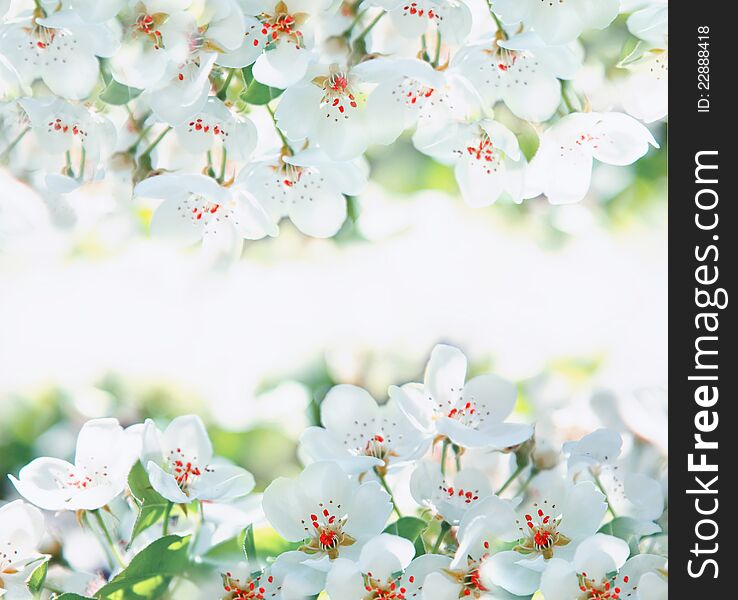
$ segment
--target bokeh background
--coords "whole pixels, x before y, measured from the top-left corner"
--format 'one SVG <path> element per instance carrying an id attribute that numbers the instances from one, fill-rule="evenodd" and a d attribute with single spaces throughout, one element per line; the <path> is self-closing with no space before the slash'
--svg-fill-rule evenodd
<path id="1" fill-rule="evenodd" d="M 469 209 L 459 197 L 452 171 L 416 152 L 406 136 L 391 147 L 370 150 L 371 182 L 362 196 L 350 199 L 350 217 L 336 239 L 308 239 L 284 222 L 279 238 L 247 243 L 236 264 L 209 263 L 195 248 L 183 250 L 151 238 L 147 230 L 153 207 L 130 197 L 130 182 L 116 172 L 65 197 L 42 197 L 24 182 L 23 174 L 0 168 L 0 436 L 0 474 L 14 473 L 35 455 L 70 456 L 78 428 L 87 418 L 116 415 L 124 424 L 193 412 L 207 420 L 217 452 L 252 470 L 261 490 L 274 476 L 298 471 L 297 437 L 304 427 L 315 422 L 321 398 L 333 383 L 356 383 L 383 400 L 389 385 L 419 379 L 433 344 L 443 342 L 459 345 L 469 357 L 474 371 L 491 370 L 520 384 L 517 409 L 555 443 L 582 435 L 603 424 L 630 430 L 666 452 L 666 183 L 665 124 L 649 126 L 662 146 L 628 168 L 596 165 L 591 192 L 580 205 L 554 207 L 541 197 L 519 206 L 504 202 L 485 209 Z M 627 75 L 614 67 L 627 35 L 621 18 L 611 29 L 584 37 L 588 61 L 575 85 L 598 110 L 617 104 L 617 92 Z M 253 112 L 265 148 L 274 135 L 267 113 Z M 0 498 L 13 497 L 6 476 L 0 478 Z"/>

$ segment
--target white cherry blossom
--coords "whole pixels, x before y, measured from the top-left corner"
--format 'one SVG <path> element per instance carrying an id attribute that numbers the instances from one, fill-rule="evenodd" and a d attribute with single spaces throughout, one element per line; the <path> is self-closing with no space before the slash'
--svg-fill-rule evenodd
<path id="1" fill-rule="evenodd" d="M 517 542 L 514 549 L 496 553 L 485 563 L 482 573 L 482 579 L 500 586 L 512 593 L 519 595 L 533 594 L 539 587 L 541 574 L 552 558 L 571 559 L 579 543 L 596 532 L 599 528 L 607 508 L 603 495 L 592 482 L 587 481 L 571 484 L 549 471 L 538 475 L 544 497 L 535 497 L 514 511 L 511 504 L 502 504 L 497 497 L 492 496 L 470 510 L 464 517 L 460 529 L 480 516 L 487 518 L 491 524 L 489 528 L 503 540 L 510 540 L 510 526 L 518 527 Z"/>
<path id="2" fill-rule="evenodd" d="M 331 160 L 321 152 L 309 149 L 292 155 L 286 154 L 252 163 L 239 173 L 237 181 L 250 191 L 276 223 L 286 216 L 304 234 L 316 237 L 330 237 L 336 234 L 346 219 L 347 211 L 345 195 L 355 195 L 361 192 L 367 180 L 367 167 L 362 159 L 339 162 Z"/>
<path id="3" fill-rule="evenodd" d="M 618 15 L 620 4 L 619 0 L 561 0 L 554 2 L 535 0 L 491 0 L 491 8 L 506 24 L 513 24 L 522 21 L 525 27 L 532 30 L 550 46 L 574 41 L 586 29 L 605 29 Z"/>
<path id="4" fill-rule="evenodd" d="M 598 474 L 602 465 L 613 465 L 620 454 L 622 443 L 621 435 L 611 429 L 601 428 L 584 436 L 580 440 L 564 443 L 562 450 L 568 457 L 568 467 L 569 475 L 574 477 L 584 470 L 595 470 Z"/>
<path id="5" fill-rule="evenodd" d="M 371 5 L 380 7 L 387 11 L 397 31 L 404 37 L 416 39 L 424 34 L 431 25 L 439 31 L 443 39 L 451 43 L 461 43 L 470 32 L 472 24 L 472 13 L 464 0 L 371 0 Z"/>
<path id="6" fill-rule="evenodd" d="M 568 600 L 573 597 L 582 598 L 586 600 L 614 600 L 620 596 L 627 597 L 626 588 L 630 588 L 630 578 L 626 575 L 628 582 L 624 584 L 618 573 L 625 563 L 630 553 L 628 544 L 619 538 L 603 534 L 596 534 L 580 543 L 571 562 L 556 558 L 550 560 L 541 578 L 541 591 L 548 600 Z"/>
<path id="7" fill-rule="evenodd" d="M 354 69 L 365 80 L 377 84 L 367 97 L 366 106 L 367 117 L 372 124 L 372 136 L 377 143 L 390 144 L 396 140 L 403 131 L 414 126 L 425 111 L 438 101 L 442 103 L 450 101 L 445 92 L 445 80 L 442 74 L 434 69 L 426 62 L 415 59 L 395 59 L 379 57 L 359 64 Z"/>
<path id="8" fill-rule="evenodd" d="M 190 56 L 162 81 L 158 84 L 154 84 L 144 95 L 156 119 L 172 126 L 176 126 L 204 109 L 208 101 L 211 88 L 209 77 L 217 56 L 215 53 L 199 52 Z"/>
<path id="9" fill-rule="evenodd" d="M 45 510 L 94 510 L 105 506 L 120 494 L 125 488 L 129 472 L 140 450 L 140 432 L 138 428 L 124 430 L 115 418 L 92 419 L 82 426 L 77 439 L 74 464 L 61 459 L 48 457 L 37 458 L 21 469 L 17 478 L 9 476 L 19 493 L 28 501 Z"/>
<path id="10" fill-rule="evenodd" d="M 410 478 L 410 489 L 413 499 L 421 506 L 431 509 L 433 513 L 439 516 L 452 525 L 456 525 L 467 511 L 493 493 L 488 478 L 484 472 L 473 468 L 463 468 L 452 477 L 448 475 L 444 476 L 438 463 L 427 461 L 419 462 Z"/>
<path id="11" fill-rule="evenodd" d="M 320 405 L 322 427 L 308 427 L 300 438 L 300 445 L 313 460 L 333 460 L 351 474 L 365 472 L 371 469 L 377 469 L 383 472 L 390 467 L 412 461 L 425 453 L 431 442 L 413 427 L 392 399 L 380 406 L 366 390 L 352 385 L 343 384 L 332 387 Z"/>
<path id="12" fill-rule="evenodd" d="M 381 533 L 392 510 L 392 504 L 389 496 L 375 480 L 359 484 L 345 473 L 337 463 L 328 460 L 309 464 L 295 480 L 279 476 L 264 491 L 263 506 L 266 517 L 278 533 L 290 542 L 303 541 L 300 551 L 304 554 L 306 563 L 318 570 L 326 571 L 330 569 L 331 562 L 340 557 L 354 559 L 358 556 L 362 546 L 372 538 Z"/>
<path id="13" fill-rule="evenodd" d="M 594 158 L 604 163 L 618 166 L 629 165 L 647 153 L 649 145 L 658 148 L 657 143 L 647 128 L 626 114 L 614 112 L 601 113 L 593 112 L 571 113 L 560 120 L 542 134 L 538 150 L 530 163 L 526 176 L 526 199 L 543 193 L 552 204 L 567 204 L 581 201 L 589 190 Z"/>
<path id="14" fill-rule="evenodd" d="M 282 96 L 275 112 L 277 125 L 290 140 L 301 140 L 307 138 L 312 143 L 317 144 L 326 155 L 337 161 L 351 160 L 361 155 L 373 141 L 372 124 L 366 113 L 367 83 L 351 69 L 343 68 L 335 63 L 326 68 L 320 67 L 309 70 L 307 78 L 286 90 Z"/>
<path id="15" fill-rule="evenodd" d="M 452 600 L 460 598 L 512 600 L 516 597 L 497 584 L 484 577 L 486 566 L 492 557 L 497 555 L 496 546 L 502 538 L 509 538 L 512 534 L 508 525 L 500 523 L 498 517 L 493 514 L 468 518 L 472 512 L 468 512 L 457 532 L 458 546 L 450 563 L 447 567 L 430 574 L 426 578 L 424 598 L 432 600 Z M 510 502 L 493 497 L 488 498 L 486 505 L 491 509 L 493 503 L 500 509 L 503 515 L 511 509 Z M 512 561 L 508 561 L 510 568 L 518 573 L 523 580 L 531 578 L 530 572 L 523 567 L 517 566 Z"/>
<path id="16" fill-rule="evenodd" d="M 171 502 L 185 504 L 195 500 L 217 502 L 226 502 L 246 495 L 254 488 L 254 478 L 249 472 L 222 459 L 214 458 L 211 442 L 200 418 L 192 414 L 174 418 L 162 433 L 150 419 L 145 422 L 142 438 L 141 463 L 147 470 L 152 487 Z"/>
<path id="17" fill-rule="evenodd" d="M 189 152 L 203 154 L 212 149 L 224 148 L 230 158 L 243 161 L 248 159 L 256 146 L 257 138 L 256 128 L 250 119 L 243 117 L 238 117 L 220 100 L 214 97 L 210 97 L 202 109 L 175 127 L 175 132 L 183 148 Z"/>
<path id="18" fill-rule="evenodd" d="M 45 532 L 43 515 L 38 509 L 20 500 L 16 500 L 0 507 L 0 598 L 7 600 L 30 600 L 32 595 L 27 586 L 26 581 L 35 567 L 45 558 L 38 550 Z"/>
<path id="19" fill-rule="evenodd" d="M 468 205 L 475 207 L 490 206 L 506 193 L 517 203 L 521 203 L 524 194 L 526 161 L 520 150 L 516 136 L 502 124 L 491 120 L 482 120 L 478 122 L 452 125 L 432 137 L 428 136 L 422 146 L 415 140 L 419 150 L 433 157 L 440 162 L 454 165 L 455 176 L 462 196 Z"/>
<path id="20" fill-rule="evenodd" d="M 107 23 L 93 24 L 83 21 L 76 11 L 63 10 L 46 16 L 35 12 L 4 25 L 0 31 L 0 51 L 14 67 L 25 85 L 29 86 L 37 79 L 41 79 L 53 93 L 64 98 L 76 100 L 87 98 L 98 81 L 100 71 L 98 57 L 111 57 L 116 50 L 119 35 L 116 27 Z"/>
<path id="21" fill-rule="evenodd" d="M 501 100 L 519 118 L 534 122 L 543 122 L 552 117 L 561 103 L 561 85 L 558 79 L 571 79 L 581 64 L 580 54 L 572 44 L 548 46 L 534 32 L 526 32 L 504 39 L 494 36 L 462 47 L 453 57 L 449 68 L 457 70 L 469 80 L 488 106 Z"/>
<path id="22" fill-rule="evenodd" d="M 667 117 L 668 111 L 668 50 L 656 48 L 645 52 L 641 58 L 627 65 L 627 70 L 631 73 L 624 90 L 623 107 L 627 113 L 646 123 L 651 123 Z"/>
<path id="23" fill-rule="evenodd" d="M 128 7 L 120 16 L 123 26 L 121 45 L 112 57 L 110 63 L 112 73 L 115 80 L 130 87 L 140 89 L 155 89 L 164 85 L 178 75 L 182 66 L 187 64 L 199 49 L 197 24 L 194 16 L 185 10 L 189 4 L 189 0 L 147 0 Z"/>
<path id="24" fill-rule="evenodd" d="M 628 559 L 629 550 L 625 541 L 600 533 L 582 542 L 576 552 L 572 562 L 555 559 L 551 560 L 541 579 L 541 591 L 547 600 L 568 600 L 573 597 L 580 597 L 586 600 L 615 600 L 619 598 L 637 598 L 641 600 L 667 600 L 666 558 L 650 554 L 640 554 Z"/>
<path id="25" fill-rule="evenodd" d="M 404 587 L 400 577 L 395 574 L 403 572 L 411 562 L 415 554 L 415 548 L 409 540 L 395 535 L 383 533 L 367 542 L 363 547 L 356 562 L 343 558 L 336 559 L 327 577 L 326 584 L 326 591 L 333 600 L 351 600 L 373 594 L 382 595 L 385 590 L 390 594 L 399 588 Z"/>
<path id="26" fill-rule="evenodd" d="M 647 42 L 653 46 L 658 48 L 662 48 L 666 47 L 668 32 L 668 0 L 650 0 L 646 5 L 633 12 L 627 19 L 627 26 L 630 32 L 638 38 Z"/>
<path id="27" fill-rule="evenodd" d="M 402 537 L 382 533 L 368 542 L 363 548 L 356 562 L 340 558 L 335 561 L 326 581 L 326 592 L 335 600 L 353 600 L 357 598 L 382 598 L 388 600 L 399 600 L 425 597 L 424 584 L 431 573 L 448 567 L 450 558 L 435 554 L 426 554 L 414 559 L 415 549 L 412 543 Z"/>
<path id="28" fill-rule="evenodd" d="M 136 186 L 134 193 L 139 196 L 162 199 L 162 203 L 154 213 L 151 226 L 152 234 L 188 245 L 201 240 L 206 250 L 212 249 L 232 252 L 240 248 L 243 239 L 259 239 L 267 235 L 276 235 L 276 229 L 265 210 L 246 189 L 239 185 L 223 186 L 213 179 L 204 175 L 183 173 L 158 175 L 144 180 Z"/>
<path id="29" fill-rule="evenodd" d="M 99 178 L 103 174 L 102 167 L 103 161 L 109 157 L 115 147 L 116 133 L 115 128 L 109 119 L 103 115 L 89 110 L 82 105 L 72 104 L 60 99 L 37 100 L 32 98 L 22 98 L 18 102 L 28 118 L 31 128 L 41 150 L 48 155 L 59 173 L 46 175 L 47 184 L 68 190 L 73 188 L 84 180 Z M 72 162 L 67 161 L 67 154 Z"/>
<path id="30" fill-rule="evenodd" d="M 225 598 L 233 600 L 244 600 L 260 596 L 272 600 L 303 600 L 320 592 L 324 585 L 324 574 L 302 564 L 304 556 L 301 552 L 293 551 L 287 551 L 279 555 L 273 563 L 266 568 L 255 572 L 249 572 L 245 565 L 239 565 L 231 571 L 222 574 L 223 589 L 226 593 Z"/>
<path id="31" fill-rule="evenodd" d="M 443 436 L 462 447 L 507 448 L 524 442 L 533 434 L 530 425 L 504 422 L 513 409 L 517 395 L 515 385 L 501 378 L 490 374 L 477 376 L 466 382 L 467 359 L 459 349 L 445 345 L 437 345 L 433 350 L 425 372 L 424 384 L 407 384 L 401 387 L 391 386 L 389 392 L 414 426 L 430 437 Z"/>
<path id="32" fill-rule="evenodd" d="M 310 18 L 319 15 L 329 8 L 330 2 L 323 0 L 244 0 L 242 4 L 246 18 L 245 33 L 241 44 L 238 48 L 219 57 L 218 63 L 225 66 L 239 68 L 253 64 L 253 75 L 256 80 L 266 85 L 279 88 L 289 87 L 302 79 L 312 58 L 313 35 Z"/>

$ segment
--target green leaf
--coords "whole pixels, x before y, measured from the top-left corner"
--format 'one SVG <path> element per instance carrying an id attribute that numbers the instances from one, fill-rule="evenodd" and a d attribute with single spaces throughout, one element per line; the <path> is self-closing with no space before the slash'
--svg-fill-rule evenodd
<path id="1" fill-rule="evenodd" d="M 190 566 L 188 554 L 189 537 L 182 537 L 175 535 L 169 535 L 154 541 L 135 556 L 127 567 L 97 592 L 96 597 L 101 600 L 130 600 L 152 599 L 162 598 L 173 576 L 182 576 Z"/>
<path id="2" fill-rule="evenodd" d="M 643 57 L 648 48 L 642 41 L 634 37 L 630 37 L 625 43 L 621 52 L 620 58 L 616 66 L 619 68 L 624 68 L 631 64 L 635 63 Z"/>
<path id="3" fill-rule="evenodd" d="M 239 561 L 243 559 L 245 538 L 248 527 L 235 536 L 227 539 L 211 547 L 202 557 L 206 562 Z"/>
<path id="4" fill-rule="evenodd" d="M 139 511 L 132 532 L 129 547 L 136 537 L 143 531 L 160 521 L 166 512 L 169 501 L 161 496 L 151 485 L 148 478 L 148 475 L 140 462 L 136 462 L 129 474 L 128 479 L 128 485 L 131 492 L 139 506 Z"/>
<path id="5" fill-rule="evenodd" d="M 657 531 L 659 527 L 651 523 L 645 523 L 629 517 L 616 517 L 601 527 L 598 532 L 616 537 L 621 539 L 628 543 L 632 555 L 640 553 L 639 544 L 641 537 L 654 533 L 654 527 Z"/>
<path id="6" fill-rule="evenodd" d="M 95 600 L 75 593 L 66 592 L 54 597 L 54 600 Z"/>
<path id="7" fill-rule="evenodd" d="M 518 135 L 518 141 L 521 151 L 527 160 L 530 161 L 537 152 L 540 142 L 537 132 L 531 127 L 527 127 L 523 132 Z"/>
<path id="8" fill-rule="evenodd" d="M 252 66 L 242 68 L 243 77 L 246 86 L 245 90 L 241 93 L 240 97 L 243 101 L 253 105 L 264 105 L 281 95 L 284 90 L 276 88 L 272 88 L 264 85 L 255 80 L 252 73 Z"/>
<path id="9" fill-rule="evenodd" d="M 384 532 L 402 537 L 410 541 L 415 545 L 416 551 L 416 557 L 426 553 L 422 538 L 422 534 L 428 526 L 428 523 L 422 519 L 410 516 L 406 516 L 400 518 L 386 527 Z"/>
<path id="10" fill-rule="evenodd" d="M 28 589 L 33 595 L 38 594 L 41 590 L 45 582 L 48 570 L 48 560 L 44 559 L 42 563 L 35 568 L 25 582 Z"/>
<path id="11" fill-rule="evenodd" d="M 246 527 L 243 533 L 243 539 L 242 546 L 243 554 L 252 566 L 258 565 L 258 561 L 254 537 L 253 525 L 251 524 Z"/>
<path id="12" fill-rule="evenodd" d="M 139 96 L 142 92 L 142 90 L 129 87 L 119 83 L 113 79 L 110 82 L 100 95 L 99 98 L 104 102 L 111 105 L 123 105 Z"/>

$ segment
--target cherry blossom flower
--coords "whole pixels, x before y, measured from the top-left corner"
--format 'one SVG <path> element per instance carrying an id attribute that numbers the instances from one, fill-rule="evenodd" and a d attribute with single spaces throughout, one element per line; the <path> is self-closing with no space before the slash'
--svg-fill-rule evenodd
<path id="1" fill-rule="evenodd" d="M 357 195 L 366 184 L 367 168 L 362 158 L 351 161 L 337 162 L 330 159 L 321 152 L 309 149 L 294 155 L 283 154 L 275 158 L 252 163 L 239 173 L 237 182 L 249 190 L 264 208 L 275 224 L 286 216 L 304 234 L 322 238 L 334 236 L 345 221 L 347 212 L 345 195 Z"/>
<path id="2" fill-rule="evenodd" d="M 647 123 L 655 122 L 667 116 L 668 112 L 668 50 L 656 48 L 645 52 L 641 58 L 628 64 L 626 68 L 631 74 L 624 90 L 623 107 L 627 113 Z"/>
<path id="3" fill-rule="evenodd" d="M 548 600 L 562 600 L 574 597 L 590 600 L 598 599 L 614 600 L 624 593 L 618 573 L 625 563 L 630 553 L 628 544 L 619 538 L 603 534 L 596 534 L 580 543 L 571 562 L 556 558 L 552 559 L 547 566 L 541 578 L 541 591 Z M 630 579 L 626 574 L 627 582 L 622 585 L 629 587 Z"/>
<path id="4" fill-rule="evenodd" d="M 436 462 L 424 461 L 417 465 L 410 479 L 410 490 L 413 498 L 420 505 L 431 509 L 436 514 L 452 525 L 456 525 L 467 511 L 481 501 L 492 494 L 492 489 L 488 479 L 484 472 L 471 468 L 465 468 L 456 473 L 453 477 L 443 475 L 440 466 Z"/>
<path id="5" fill-rule="evenodd" d="M 351 69 L 346 69 L 334 64 L 326 69 L 319 67 L 310 71 L 307 78 L 286 90 L 282 96 L 275 112 L 277 125 L 290 140 L 309 139 L 311 143 L 317 144 L 324 153 L 334 160 L 343 161 L 354 159 L 364 152 L 372 141 L 372 124 L 366 116 L 366 82 Z"/>
<path id="6" fill-rule="evenodd" d="M 531 29 L 545 42 L 550 45 L 556 45 L 573 41 L 586 29 L 605 29 L 618 15 L 620 4 L 619 0 L 569 0 L 558 2 L 542 2 L 538 0 L 492 0 L 491 8 L 505 23 L 510 24 L 522 21 L 526 28 Z"/>
<path id="7" fill-rule="evenodd" d="M 629 30 L 634 36 L 651 44 L 653 47 L 662 48 L 666 47 L 668 32 L 668 0 L 649 0 L 645 5 L 632 13 L 627 20 L 627 26 Z"/>
<path id="8" fill-rule="evenodd" d="M 194 500 L 218 502 L 226 502 L 246 495 L 254 488 L 254 479 L 251 473 L 222 459 L 214 458 L 211 442 L 200 418 L 192 414 L 174 418 L 162 433 L 149 418 L 144 425 L 142 440 L 141 463 L 147 470 L 152 487 L 171 502 L 185 504 Z"/>
<path id="9" fill-rule="evenodd" d="M 430 573 L 448 566 L 450 559 L 443 556 L 431 554 L 424 555 L 413 560 L 415 549 L 412 543 L 403 538 L 388 534 L 381 534 L 365 544 L 356 562 L 341 557 L 335 560 L 326 580 L 326 591 L 333 600 L 352 600 L 369 597 L 396 600 L 425 597 L 423 593 L 424 582 Z"/>
<path id="10" fill-rule="evenodd" d="M 189 0 L 145 0 L 121 12 L 120 18 L 124 28 L 121 45 L 110 60 L 112 75 L 117 82 L 130 87 L 140 89 L 154 89 L 163 85 L 179 74 L 180 68 L 192 58 L 193 52 L 199 50 L 197 24 L 194 16 L 185 10 L 190 4 Z"/>
<path id="11" fill-rule="evenodd" d="M 627 22 L 628 28 L 632 34 L 646 43 L 648 47 L 642 54 L 627 62 L 624 66 L 631 74 L 624 89 L 623 108 L 631 115 L 647 123 L 663 119 L 668 113 L 668 3 L 664 0 L 653 0 L 629 16 Z"/>
<path id="12" fill-rule="evenodd" d="M 140 431 L 136 428 L 123 429 L 115 418 L 92 419 L 84 424 L 78 435 L 74 464 L 61 459 L 48 457 L 37 458 L 21 469 L 18 478 L 9 476 L 19 493 L 30 502 L 45 510 L 94 510 L 105 506 L 120 494 L 125 488 L 129 472 L 140 450 Z"/>
<path id="13" fill-rule="evenodd" d="M 321 421 L 324 427 L 311 427 L 305 430 L 300 439 L 301 446 L 313 460 L 331 460 L 337 462 L 350 474 L 361 473 L 374 468 L 384 473 L 391 466 L 412 461 L 425 453 L 431 442 L 412 426 L 393 400 L 380 405 L 363 389 L 356 386 L 343 384 L 332 388 L 321 403 Z"/>
<path id="14" fill-rule="evenodd" d="M 428 575 L 426 579 L 424 597 L 433 600 L 452 600 L 460 598 L 512 600 L 516 597 L 500 586 L 484 577 L 486 566 L 491 557 L 500 555 L 495 553 L 495 548 L 501 536 L 508 537 L 515 535 L 509 532 L 505 535 L 505 528 L 510 529 L 508 524 L 501 524 L 492 511 L 490 514 L 469 519 L 465 517 L 457 533 L 458 547 L 452 559 L 448 565 Z M 486 505 L 491 509 L 493 503 L 502 510 L 502 515 L 507 510 L 511 510 L 509 502 L 493 496 L 488 498 Z M 508 559 L 508 567 L 524 579 L 531 577 L 526 569 L 517 565 Z"/>
<path id="15" fill-rule="evenodd" d="M 516 595 L 530 595 L 538 589 L 541 575 L 552 558 L 571 559 L 579 543 L 596 532 L 601 523 L 607 508 L 603 494 L 589 481 L 572 484 L 547 471 L 537 476 L 545 497 L 533 499 L 523 506 L 516 508 L 509 502 L 502 501 L 495 496 L 490 496 L 468 511 L 461 522 L 459 530 L 460 535 L 473 525 L 476 519 L 483 518 L 490 537 L 509 542 L 516 536 L 517 542 L 513 549 L 496 553 L 489 558 L 482 567 L 482 580 L 499 586 Z M 515 526 L 518 530 L 517 537 L 514 532 Z"/>
<path id="16" fill-rule="evenodd" d="M 320 573 L 300 563 L 304 558 L 301 552 L 289 551 L 280 554 L 274 562 L 268 568 L 255 572 L 247 573 L 242 577 L 237 577 L 234 572 L 228 571 L 222 574 L 223 589 L 226 593 L 224 598 L 230 600 L 251 600 L 259 597 L 274 600 L 292 600 L 303 599 L 322 591 L 324 576 Z M 239 573 L 245 569 L 238 569 Z"/>
<path id="17" fill-rule="evenodd" d="M 444 89 L 446 84 L 443 75 L 434 69 L 426 62 L 414 59 L 393 59 L 380 57 L 362 62 L 353 69 L 365 80 L 377 84 L 367 97 L 366 105 L 367 117 L 373 125 L 372 134 L 376 143 L 389 144 L 395 141 L 403 131 L 414 126 L 425 110 L 438 101 L 442 103 L 449 101 Z"/>
<path id="18" fill-rule="evenodd" d="M 37 79 L 41 79 L 53 93 L 64 98 L 77 100 L 85 98 L 91 93 L 99 78 L 99 62 L 97 57 L 111 57 L 118 46 L 118 33 L 114 27 L 105 23 L 93 24 L 83 21 L 76 11 L 63 10 L 46 16 L 37 12 L 4 25 L 0 33 L 0 51 L 15 68 L 25 85 L 29 86 Z"/>
<path id="19" fill-rule="evenodd" d="M 381 534 L 366 543 L 363 547 L 356 562 L 342 558 L 336 559 L 326 580 L 326 592 L 336 600 L 349 600 L 370 594 L 376 589 L 380 595 L 382 590 L 393 591 L 403 585 L 396 580 L 395 574 L 406 569 L 415 555 L 415 548 L 409 540 L 395 535 Z"/>
<path id="20" fill-rule="evenodd" d="M 620 598 L 638 598 L 642 600 L 666 600 L 667 585 L 665 579 L 666 559 L 652 554 L 639 554 L 627 560 L 629 549 L 624 541 L 605 534 L 597 534 L 581 542 L 571 563 L 560 559 L 552 559 L 543 574 L 541 581 L 541 591 L 547 600 L 567 600 L 573 597 L 582 598 L 586 600 L 616 600 Z"/>
<path id="21" fill-rule="evenodd" d="M 485 104 L 492 105 L 501 100 L 519 118 L 535 122 L 543 122 L 552 117 L 561 103 L 561 85 L 558 79 L 571 79 L 581 64 L 579 53 L 570 45 L 547 46 L 534 32 L 526 32 L 504 39 L 494 36 L 462 47 L 453 57 L 449 68 L 457 70 L 468 79 L 479 93 Z"/>
<path id="22" fill-rule="evenodd" d="M 204 110 L 209 98 L 211 87 L 209 77 L 217 56 L 215 53 L 199 52 L 188 57 L 178 68 L 175 73 L 170 73 L 168 78 L 150 88 L 144 95 L 150 106 L 154 117 L 159 121 L 175 126 L 180 124 L 199 112 Z"/>
<path id="23" fill-rule="evenodd" d="M 459 349 L 445 345 L 437 345 L 433 350 L 425 372 L 424 384 L 407 384 L 401 387 L 391 386 L 389 392 L 414 426 L 430 437 L 443 436 L 462 447 L 506 448 L 525 442 L 532 434 L 533 430 L 529 425 L 504 422 L 513 409 L 517 394 L 515 385 L 492 374 L 477 376 L 465 383 L 467 364 L 466 358 Z"/>
<path id="24" fill-rule="evenodd" d="M 250 119 L 236 117 L 222 101 L 214 97 L 210 97 L 200 112 L 194 114 L 184 122 L 176 125 L 175 131 L 183 148 L 190 152 L 203 154 L 217 145 L 225 149 L 229 157 L 238 160 L 247 160 L 256 147 L 257 137 L 256 129 Z"/>
<path id="25" fill-rule="evenodd" d="M 203 175 L 182 173 L 158 175 L 144 180 L 136 186 L 134 193 L 140 196 L 163 199 L 163 203 L 155 211 L 151 225 L 152 233 L 185 244 L 192 244 L 202 239 L 204 249 L 221 249 L 231 253 L 240 247 L 242 239 L 258 239 L 267 235 L 276 235 L 276 229 L 265 211 L 249 192 L 240 185 L 222 186 L 213 179 Z"/>
<path id="26" fill-rule="evenodd" d="M 425 34 L 431 24 L 440 32 L 443 39 L 451 43 L 461 43 L 470 32 L 472 23 L 472 14 L 466 3 L 462 0 L 393 0 L 371 0 L 371 5 L 380 7 L 387 11 L 397 31 L 404 37 L 415 39 Z"/>
<path id="27" fill-rule="evenodd" d="M 552 204 L 565 204 L 577 202 L 584 198 L 590 187 L 593 158 L 608 164 L 621 166 L 631 164 L 647 153 L 649 145 L 658 148 L 657 143 L 647 128 L 631 117 L 622 113 L 613 112 L 601 113 L 570 113 L 544 132 L 541 137 L 539 149 L 531 161 L 526 176 L 526 198 L 531 198 L 544 193 Z"/>
<path id="28" fill-rule="evenodd" d="M 29 600 L 33 597 L 25 583 L 32 571 L 44 557 L 37 551 L 45 532 L 43 516 L 38 509 L 20 500 L 16 500 L 0 507 L 0 597 L 9 600 Z"/>
<path id="29" fill-rule="evenodd" d="M 296 479 L 277 478 L 264 491 L 263 506 L 266 517 L 280 535 L 291 542 L 304 542 L 299 550 L 304 554 L 306 563 L 319 570 L 328 571 L 331 562 L 340 557 L 353 559 L 358 556 L 362 546 L 373 537 L 381 533 L 392 510 L 392 504 L 389 496 L 375 480 L 359 484 L 348 476 L 336 462 L 323 461 L 309 464 Z"/>
<path id="30" fill-rule="evenodd" d="M 517 139 L 512 132 L 500 123 L 489 119 L 476 122 L 448 127 L 444 133 L 440 133 L 420 145 L 416 142 L 418 149 L 441 162 L 454 165 L 454 173 L 462 196 L 468 205 L 475 207 L 489 206 L 506 193 L 517 203 L 521 203 L 524 191 L 526 162 L 520 150 Z"/>
<path id="31" fill-rule="evenodd" d="M 85 180 L 99 178 L 102 174 L 102 161 L 112 154 L 115 144 L 116 134 L 114 126 L 105 116 L 87 109 L 83 106 L 69 103 L 57 98 L 43 101 L 30 98 L 22 98 L 18 102 L 28 118 L 32 130 L 41 149 L 52 158 L 60 173 L 47 175 L 47 184 L 54 183 L 59 187 L 69 190 Z M 74 161 L 74 165 L 67 161 L 67 152 Z"/>
<path id="32" fill-rule="evenodd" d="M 562 450 L 568 457 L 568 465 L 569 475 L 574 477 L 584 470 L 594 470 L 598 473 L 602 465 L 612 465 L 621 453 L 622 439 L 618 433 L 610 429 L 602 428 L 582 437 L 579 441 L 568 442 L 564 444 Z"/>
<path id="33" fill-rule="evenodd" d="M 309 20 L 329 8 L 330 3 L 325 0 L 249 0 L 244 7 L 246 18 L 245 34 L 239 48 L 219 57 L 218 63 L 225 66 L 241 68 L 253 64 L 253 75 L 256 80 L 266 85 L 279 88 L 289 87 L 302 79 L 312 58 L 313 35 Z"/>

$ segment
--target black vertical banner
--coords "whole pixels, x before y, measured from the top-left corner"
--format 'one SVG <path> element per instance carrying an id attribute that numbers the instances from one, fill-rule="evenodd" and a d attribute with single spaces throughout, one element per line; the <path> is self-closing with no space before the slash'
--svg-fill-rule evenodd
<path id="1" fill-rule="evenodd" d="M 738 295 L 735 285 L 738 229 L 736 217 L 738 159 L 736 151 L 736 103 L 732 96 L 738 83 L 738 74 L 733 61 L 738 35 L 735 25 L 735 3 L 710 0 L 696 4 L 673 2 L 670 7 L 669 40 L 669 298 L 669 415 L 669 597 L 721 598 L 734 596 L 735 506 L 731 493 L 734 486 L 738 429 L 733 428 L 737 378 L 735 311 Z"/>

